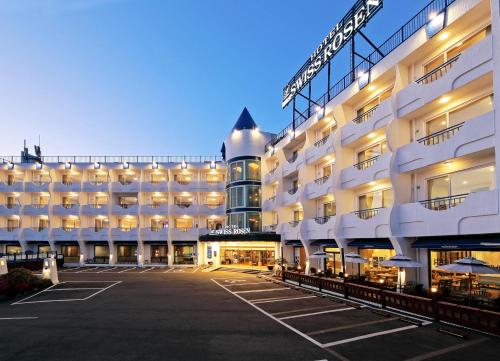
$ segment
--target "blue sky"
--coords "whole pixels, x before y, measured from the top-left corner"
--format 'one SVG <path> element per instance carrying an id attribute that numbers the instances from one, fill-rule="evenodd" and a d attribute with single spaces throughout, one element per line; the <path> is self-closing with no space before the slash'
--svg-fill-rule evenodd
<path id="1" fill-rule="evenodd" d="M 0 0 L 0 125 L 0 155 L 19 155 L 24 137 L 32 145 L 40 137 L 44 155 L 208 155 L 219 154 L 220 145 L 245 105 L 263 130 L 278 132 L 291 121 L 290 109 L 281 110 L 281 90 L 328 32 L 352 5 L 355 0 L 251 0 Z M 428 0 L 385 0 L 383 9 L 374 17 L 365 31 L 376 43 L 380 43 L 427 4 Z M 334 69 L 337 79 L 344 75 L 348 58 L 344 56 Z M 321 95 L 326 89 L 320 78 L 314 83 L 315 95 Z"/>

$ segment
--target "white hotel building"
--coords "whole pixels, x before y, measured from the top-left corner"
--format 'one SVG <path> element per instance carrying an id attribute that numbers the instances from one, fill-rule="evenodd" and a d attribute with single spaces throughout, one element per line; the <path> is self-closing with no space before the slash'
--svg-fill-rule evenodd
<path id="1" fill-rule="evenodd" d="M 423 268 L 408 273 L 405 277 L 429 287 L 439 276 L 434 267 L 470 255 L 500 267 L 500 209 L 498 154 L 500 150 L 500 116 L 496 110 L 500 108 L 500 62 L 500 4 L 498 0 L 434 0 L 379 47 L 383 55 L 372 54 L 370 66 L 364 61 L 336 84 L 314 105 L 278 134 L 262 133 L 245 109 L 224 143 L 224 161 L 211 157 L 197 159 L 157 157 L 128 158 L 76 157 L 45 158 L 42 163 L 24 163 L 14 157 L 4 157 L 7 161 L 0 169 L 0 253 L 55 250 L 76 262 L 108 264 L 198 264 L 266 266 L 281 255 L 309 272 L 311 267 L 331 269 L 333 273 L 361 273 L 373 281 L 390 281 L 393 271 L 380 267 L 379 262 L 395 254 L 403 254 L 424 264 Z M 208 231 L 227 224 L 250 229 L 247 235 L 207 235 Z M 355 252 L 368 259 L 368 263 L 355 267 L 342 261 L 346 252 Z M 309 257 L 320 249 L 328 254 L 325 264 Z"/>

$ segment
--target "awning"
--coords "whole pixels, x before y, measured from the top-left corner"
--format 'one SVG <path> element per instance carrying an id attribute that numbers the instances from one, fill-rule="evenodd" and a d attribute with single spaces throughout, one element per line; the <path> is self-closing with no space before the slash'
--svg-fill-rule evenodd
<path id="1" fill-rule="evenodd" d="M 92 244 L 96 245 L 94 244 L 104 245 L 108 245 L 108 241 L 106 240 L 86 240 L 88 241 L 84 241 L 86 245 L 87 244 L 92 245 Z"/>
<path id="2" fill-rule="evenodd" d="M 478 249 L 500 249 L 500 234 L 485 234 L 481 235 L 468 235 L 450 236 L 428 237 L 419 237 L 412 245 L 413 248 L 442 249 L 467 249 L 471 250 Z"/>
<path id="3" fill-rule="evenodd" d="M 333 239 L 318 239 L 314 240 L 311 240 L 310 246 L 329 246 L 338 248 L 338 246 L 335 240 Z"/>
<path id="4" fill-rule="evenodd" d="M 193 246 L 197 245 L 197 241 L 195 240 L 172 240 L 172 244 L 175 246 Z"/>
<path id="5" fill-rule="evenodd" d="M 20 242 L 19 241 L 11 240 L 0 240 L 0 244 L 10 246 L 20 246 Z"/>
<path id="6" fill-rule="evenodd" d="M 32 245 L 41 245 L 48 246 L 49 244 L 49 242 L 47 241 L 35 241 L 31 240 L 33 241 L 27 241 L 27 244 Z"/>
<path id="7" fill-rule="evenodd" d="M 294 246 L 298 246 L 302 247 L 303 245 L 301 241 L 299 240 L 287 240 L 286 242 L 285 240 L 285 245 Z"/>
<path id="8" fill-rule="evenodd" d="M 280 235 L 273 232 L 253 232 L 245 234 L 238 234 L 234 235 L 226 234 L 211 235 L 209 234 L 201 235 L 199 238 L 200 241 L 205 242 L 228 241 L 247 241 L 256 242 L 254 241 L 280 242 L 281 240 Z"/>
<path id="9" fill-rule="evenodd" d="M 355 239 L 351 241 L 348 245 L 354 247 L 365 249 L 393 249 L 393 247 L 389 239 L 387 238 L 362 238 L 358 239 Z"/>
<path id="10" fill-rule="evenodd" d="M 119 240 L 117 241 L 113 241 L 114 244 L 122 246 L 123 245 L 133 246 L 137 246 L 138 244 L 138 242 L 137 241 L 133 241 L 127 240 L 129 241 L 123 241 Z"/>
<path id="11" fill-rule="evenodd" d="M 167 245 L 167 240 L 144 240 L 143 242 L 144 244 L 155 245 Z"/>
<path id="12" fill-rule="evenodd" d="M 69 246 L 77 246 L 79 245 L 78 241 L 74 240 L 64 240 L 66 241 L 58 240 L 53 241 L 58 245 Z"/>

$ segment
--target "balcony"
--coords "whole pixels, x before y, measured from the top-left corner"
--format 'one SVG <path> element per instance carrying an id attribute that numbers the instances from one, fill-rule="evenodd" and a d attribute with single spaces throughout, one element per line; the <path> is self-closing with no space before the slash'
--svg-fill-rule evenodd
<path id="1" fill-rule="evenodd" d="M 59 228 L 52 228 L 50 231 L 50 240 L 65 241 L 76 241 L 78 238 L 79 232 L 79 228 L 72 228 L 63 227 Z"/>
<path id="2" fill-rule="evenodd" d="M 309 240 L 318 239 L 335 239 L 335 228 L 336 216 L 322 216 L 311 219 L 305 220 L 305 228 L 304 233 L 305 237 L 304 238 Z"/>
<path id="3" fill-rule="evenodd" d="M 218 192 L 225 191 L 225 189 L 226 185 L 224 181 L 199 181 L 197 189 L 201 192 Z"/>
<path id="4" fill-rule="evenodd" d="M 374 238 L 389 237 L 390 233 L 390 227 L 389 222 L 392 208 L 376 208 L 372 209 L 365 209 L 342 215 L 341 222 L 341 230 L 343 238 Z"/>
<path id="5" fill-rule="evenodd" d="M 272 196 L 264 201 L 262 207 L 263 211 L 270 211 L 274 210 L 277 206 L 277 198 L 276 196 Z"/>
<path id="6" fill-rule="evenodd" d="M 221 203 L 222 204 L 215 205 L 217 204 L 211 205 L 206 205 L 208 204 L 200 205 L 198 208 L 198 213 L 201 215 L 225 215 L 225 205 Z"/>
<path id="7" fill-rule="evenodd" d="M 492 59 L 493 55 L 492 50 L 493 49 L 492 36 L 490 35 L 484 39 L 470 47 L 457 57 L 450 60 L 419 79 L 397 93 L 396 105 L 398 110 L 398 116 L 402 117 L 437 99 L 442 95 L 446 93 L 460 88 L 474 80 L 492 71 L 493 69 Z"/>
<path id="8" fill-rule="evenodd" d="M 171 228 L 170 231 L 170 239 L 173 240 L 186 240 L 197 241 L 199 236 L 199 229 L 197 228 L 191 227 L 193 228 Z"/>
<path id="9" fill-rule="evenodd" d="M 168 237 L 168 228 L 152 227 L 147 227 L 145 228 L 141 228 L 140 231 L 141 239 L 147 241 L 166 241 Z"/>
<path id="10" fill-rule="evenodd" d="M 0 216 L 4 216 L 19 215 L 21 214 L 21 206 L 17 204 L 13 205 L 9 205 L 0 205 Z"/>
<path id="11" fill-rule="evenodd" d="M 267 185 L 275 182 L 281 178 L 281 170 L 278 164 L 276 167 L 270 170 L 264 177 L 264 184 Z"/>
<path id="12" fill-rule="evenodd" d="M 85 228 L 82 228 L 80 232 L 80 238 L 85 241 L 108 241 L 109 239 L 109 234 L 108 236 L 109 229 L 107 228 L 95 227 L 89 227 Z"/>
<path id="13" fill-rule="evenodd" d="M 169 189 L 172 192 L 193 192 L 198 190 L 199 184 L 198 182 L 193 180 L 189 181 L 179 180 L 175 180 L 168 183 L 170 184 Z"/>
<path id="14" fill-rule="evenodd" d="M 315 199 L 322 196 L 333 193 L 333 179 L 329 176 L 324 176 L 306 184 L 305 191 L 305 197 L 308 199 Z"/>
<path id="15" fill-rule="evenodd" d="M 282 202 L 284 206 L 292 205 L 300 202 L 301 195 L 302 191 L 301 191 L 300 187 L 296 187 L 289 189 L 287 192 L 283 192 Z"/>
<path id="16" fill-rule="evenodd" d="M 60 182 L 54 182 L 53 184 L 53 188 L 54 192 L 80 192 L 81 190 L 81 182 L 79 181 L 76 181 L 72 182 L 64 182 L 66 183 Z"/>
<path id="17" fill-rule="evenodd" d="M 495 147 L 495 142 L 494 138 L 495 132 L 494 112 L 490 112 L 473 119 L 446 129 L 423 138 L 402 147 L 397 151 L 396 162 L 400 172 L 408 172 L 447 160 Z"/>
<path id="18" fill-rule="evenodd" d="M 23 182 L 19 181 L 11 184 L 0 182 L 0 192 L 22 192 L 23 190 Z"/>
<path id="19" fill-rule="evenodd" d="M 348 189 L 380 179 L 389 178 L 389 173 L 390 161 L 392 153 L 391 152 L 387 152 L 381 155 L 371 158 L 347 168 L 343 169 L 340 176 L 342 189 Z"/>
<path id="20" fill-rule="evenodd" d="M 70 215 L 78 215 L 79 213 L 79 205 L 77 204 L 57 204 L 59 205 L 54 205 L 52 208 L 52 213 L 55 215 L 65 216 Z"/>
<path id="21" fill-rule="evenodd" d="M 51 183 L 45 182 L 26 182 L 25 185 L 25 192 L 35 192 L 33 193 L 42 192 L 48 192 L 49 190 L 49 184 Z"/>
<path id="22" fill-rule="evenodd" d="M 390 98 L 386 100 L 357 117 L 343 127 L 341 131 L 341 140 L 343 147 L 353 143 L 368 134 L 381 128 L 386 126 L 394 117 Z"/>
<path id="23" fill-rule="evenodd" d="M 115 215 L 133 215 L 138 214 L 139 206 L 136 204 L 116 204 L 112 206 L 112 214 Z"/>
<path id="24" fill-rule="evenodd" d="M 137 241 L 138 239 L 138 229 L 136 228 L 122 227 L 117 227 L 115 228 L 111 228 L 111 237 L 113 241 Z"/>
<path id="25" fill-rule="evenodd" d="M 329 135 L 317 141 L 311 146 L 306 149 L 305 155 L 305 159 L 307 164 L 313 164 L 321 159 L 327 155 L 332 155 L 335 151 L 333 142 L 334 134 L 330 133 Z"/>
<path id="26" fill-rule="evenodd" d="M 140 188 L 140 183 L 137 181 L 126 181 L 122 182 L 116 181 L 117 182 L 112 182 L 111 187 L 112 192 L 123 193 L 132 193 L 139 192 Z"/>
<path id="27" fill-rule="evenodd" d="M 48 241 L 49 237 L 49 232 L 48 228 L 43 229 L 36 227 L 32 227 L 34 228 L 23 228 L 22 231 L 22 238 L 27 241 Z"/>
<path id="28" fill-rule="evenodd" d="M 266 232 L 276 232 L 276 231 L 278 227 L 278 225 L 276 224 L 270 224 L 272 225 L 267 225 L 263 226 L 263 231 Z"/>
<path id="29" fill-rule="evenodd" d="M 168 192 L 168 184 L 167 180 L 162 182 L 142 182 L 141 185 L 141 191 L 144 192 Z"/>
<path id="30" fill-rule="evenodd" d="M 48 205 L 46 204 L 33 204 L 29 205 L 25 205 L 21 207 L 21 212 L 23 215 L 35 216 L 44 215 L 48 215 Z"/>
<path id="31" fill-rule="evenodd" d="M 277 230 L 278 228 L 278 232 L 281 236 L 282 240 L 300 240 L 301 238 L 301 227 L 302 221 L 292 221 L 290 222 L 282 223 L 278 225 Z"/>
<path id="32" fill-rule="evenodd" d="M 83 182 L 82 189 L 83 192 L 108 192 L 109 188 L 109 183 L 107 182 L 103 182 L 89 181 L 91 182 L 86 181 L 88 182 Z"/>
<path id="33" fill-rule="evenodd" d="M 489 190 L 441 198 L 427 200 L 419 202 L 400 205 L 396 207 L 396 213 L 398 224 L 397 235 L 407 237 L 468 234 L 495 233 L 499 232 L 499 217 L 498 190 Z"/>
<path id="34" fill-rule="evenodd" d="M 142 215 L 166 215 L 168 212 L 168 206 L 167 204 L 163 204 L 153 203 L 154 204 L 142 205 L 140 206 L 139 213 Z"/>
<path id="35" fill-rule="evenodd" d="M 286 161 L 282 166 L 282 176 L 285 177 L 297 171 L 298 171 L 298 169 L 304 165 L 305 159 L 305 153 L 301 151 L 295 156 L 293 156 Z"/>
<path id="36" fill-rule="evenodd" d="M 109 206 L 106 204 L 88 204 L 80 206 L 82 215 L 96 216 L 99 215 L 107 215 L 109 211 Z"/>
<path id="37" fill-rule="evenodd" d="M 174 215 L 194 215 L 198 213 L 198 206 L 194 204 L 185 202 L 187 203 L 179 202 L 181 203 L 174 204 L 169 206 L 169 214 Z"/>
<path id="38" fill-rule="evenodd" d="M 3 241 L 18 241 L 20 237 L 20 228 L 8 227 L 4 227 L 6 228 L 0 228 L 0 239 Z"/>

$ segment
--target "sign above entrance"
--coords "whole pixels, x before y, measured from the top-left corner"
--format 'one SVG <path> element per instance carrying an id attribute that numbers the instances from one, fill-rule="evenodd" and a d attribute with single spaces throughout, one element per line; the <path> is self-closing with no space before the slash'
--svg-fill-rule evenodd
<path id="1" fill-rule="evenodd" d="M 209 235 L 238 235 L 249 234 L 250 232 L 250 228 L 239 228 L 238 226 L 234 225 L 228 225 L 223 228 L 214 230 L 210 230 Z"/>
<path id="2" fill-rule="evenodd" d="M 307 61 L 283 89 L 282 104 L 284 109 L 295 97 L 319 72 L 343 47 L 373 16 L 383 5 L 383 0 L 358 0 L 352 8 L 347 13 L 341 21 L 337 23 L 334 27 L 319 45 Z"/>

